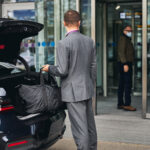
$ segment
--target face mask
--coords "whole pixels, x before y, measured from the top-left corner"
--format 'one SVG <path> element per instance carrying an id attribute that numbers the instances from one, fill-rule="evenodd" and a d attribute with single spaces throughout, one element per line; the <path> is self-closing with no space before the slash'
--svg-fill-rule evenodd
<path id="1" fill-rule="evenodd" d="M 131 32 L 127 32 L 127 34 L 126 34 L 128 37 L 132 37 L 132 33 Z"/>

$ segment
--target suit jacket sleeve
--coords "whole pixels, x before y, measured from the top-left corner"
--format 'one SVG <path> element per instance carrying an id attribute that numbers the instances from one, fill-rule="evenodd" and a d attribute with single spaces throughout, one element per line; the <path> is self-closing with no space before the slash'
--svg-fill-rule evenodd
<path id="1" fill-rule="evenodd" d="M 93 46 L 92 55 L 91 68 L 91 78 L 92 76 L 93 83 L 95 83 L 97 76 L 97 70 L 96 57 L 96 50 L 94 42 L 93 41 Z"/>
<path id="2" fill-rule="evenodd" d="M 56 66 L 52 65 L 50 65 L 49 70 L 50 74 L 54 75 L 55 76 L 64 77 L 68 75 L 68 71 L 69 67 L 68 69 L 69 63 L 68 65 L 69 61 L 69 51 L 65 45 L 61 42 L 59 42 L 56 49 Z"/>
<path id="3" fill-rule="evenodd" d="M 120 59 L 121 63 L 126 63 L 127 59 L 126 61 L 126 56 L 125 52 L 126 44 L 125 38 L 123 37 L 124 36 L 120 37 L 120 39 L 118 43 L 118 55 Z"/>

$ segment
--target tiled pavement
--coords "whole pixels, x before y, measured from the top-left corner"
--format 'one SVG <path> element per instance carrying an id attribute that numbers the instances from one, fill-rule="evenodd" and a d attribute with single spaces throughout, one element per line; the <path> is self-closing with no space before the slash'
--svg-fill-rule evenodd
<path id="1" fill-rule="evenodd" d="M 141 97 L 133 97 L 132 100 L 132 104 L 137 108 L 137 112 L 130 112 L 116 109 L 116 97 L 108 97 L 106 98 L 100 97 L 100 101 L 99 99 L 97 106 L 98 106 L 98 111 L 99 115 L 95 117 L 97 129 L 99 145 L 99 149 L 101 146 L 101 150 L 133 150 L 150 150 L 150 120 L 146 119 L 142 119 L 141 114 L 141 106 L 142 108 L 141 101 L 142 103 Z M 66 131 L 64 135 L 64 139 L 59 141 L 55 146 L 49 149 L 51 150 L 75 150 L 75 146 L 72 140 L 72 136 L 70 128 L 70 123 L 68 118 L 67 116 L 66 123 L 67 127 Z M 70 149 L 68 149 L 62 146 L 67 146 L 68 144 L 73 147 Z M 61 149 L 59 147 L 60 145 Z"/>
<path id="2" fill-rule="evenodd" d="M 98 146 L 97 150 L 150 150 L 150 146 L 144 145 L 132 144 L 124 143 L 108 142 L 100 141 L 98 142 Z M 65 139 L 61 140 L 54 145 L 50 148 L 47 150 L 77 150 L 75 145 L 72 139 Z"/>

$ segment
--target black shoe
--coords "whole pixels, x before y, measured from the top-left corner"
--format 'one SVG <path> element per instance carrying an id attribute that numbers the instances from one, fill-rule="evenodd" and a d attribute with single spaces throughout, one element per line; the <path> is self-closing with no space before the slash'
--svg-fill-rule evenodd
<path id="1" fill-rule="evenodd" d="M 124 109 L 124 105 L 119 105 L 121 106 L 117 106 L 117 109 Z"/>

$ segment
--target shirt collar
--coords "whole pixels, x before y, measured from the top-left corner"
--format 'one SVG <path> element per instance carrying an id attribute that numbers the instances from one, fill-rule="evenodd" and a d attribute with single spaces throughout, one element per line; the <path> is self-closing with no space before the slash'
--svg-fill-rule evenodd
<path id="1" fill-rule="evenodd" d="M 75 32 L 79 32 L 79 30 L 73 30 L 69 31 L 66 35 L 67 36 L 71 33 Z"/>

